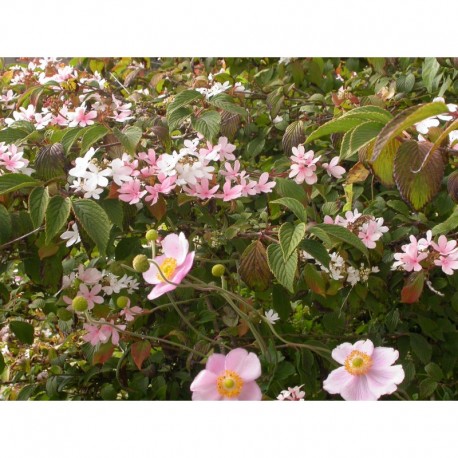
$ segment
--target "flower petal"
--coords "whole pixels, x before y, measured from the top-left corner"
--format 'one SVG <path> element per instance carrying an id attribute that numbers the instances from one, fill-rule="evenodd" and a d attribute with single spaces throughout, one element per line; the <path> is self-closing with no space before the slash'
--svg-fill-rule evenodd
<path id="1" fill-rule="evenodd" d="M 216 384 L 217 376 L 215 373 L 205 369 L 205 370 L 200 371 L 192 383 L 190 387 L 191 391 L 206 391 L 210 387 L 214 387 L 216 390 Z"/>
<path id="2" fill-rule="evenodd" d="M 158 267 L 153 263 L 150 266 L 149 270 L 143 273 L 143 277 L 146 282 L 150 284 L 158 284 L 163 282 L 163 280 L 161 276 L 160 275 Z M 155 258 L 154 257 L 154 262 L 160 266 L 166 258 L 166 255 L 162 255 Z"/>
<path id="3" fill-rule="evenodd" d="M 332 358 L 339 363 L 343 365 L 344 364 L 346 359 L 349 355 L 353 349 L 353 345 L 349 343 L 342 343 L 342 344 L 336 347 L 332 352 Z"/>
<path id="4" fill-rule="evenodd" d="M 244 348 L 238 348 L 229 352 L 226 357 L 225 366 L 226 370 L 231 370 L 235 372 L 246 382 L 253 381 L 261 375 L 261 367 L 259 359 L 254 353 L 248 353 Z"/>
<path id="5" fill-rule="evenodd" d="M 169 283 L 162 283 L 157 285 L 152 289 L 152 290 L 148 296 L 148 300 L 153 300 L 161 296 L 167 292 L 171 291 L 177 288 L 176 287 L 176 286 Z"/>
<path id="6" fill-rule="evenodd" d="M 256 382 L 252 381 L 252 382 L 245 383 L 238 397 L 239 400 L 252 401 L 261 401 L 262 397 L 262 393 L 259 387 Z"/>
<path id="7" fill-rule="evenodd" d="M 226 358 L 225 355 L 219 354 L 212 354 L 208 359 L 206 365 L 206 370 L 212 372 L 217 375 L 225 371 L 225 362 Z"/>
<path id="8" fill-rule="evenodd" d="M 393 348 L 385 347 L 376 347 L 374 350 L 372 355 L 373 369 L 383 368 L 392 365 L 399 357 L 399 352 Z"/>
<path id="9" fill-rule="evenodd" d="M 355 377 L 346 371 L 345 367 L 339 367 L 331 372 L 323 383 L 323 389 L 327 391 L 328 393 L 333 394 L 339 394 L 345 387 L 347 385 L 352 382 L 353 378 Z"/>
<path id="10" fill-rule="evenodd" d="M 162 242 L 162 246 L 165 256 L 176 259 L 178 265 L 181 265 L 184 261 L 189 250 L 189 243 L 186 238 L 182 232 L 178 235 L 174 234 L 170 234 L 164 238 Z"/>
<path id="11" fill-rule="evenodd" d="M 401 365 L 392 366 L 376 369 L 372 368 L 366 376 L 368 381 L 369 387 L 371 391 L 379 396 L 386 394 L 391 394 L 397 390 L 397 385 L 401 383 L 404 379 L 405 375 L 404 371 Z"/>
<path id="12" fill-rule="evenodd" d="M 378 399 L 379 395 L 371 391 L 368 383 L 367 376 L 362 375 L 360 376 L 354 376 L 349 384 L 348 383 L 340 393 L 343 399 L 350 401 L 374 401 Z"/>
<path id="13" fill-rule="evenodd" d="M 193 264 L 195 253 L 196 252 L 190 252 L 186 257 L 184 261 L 176 270 L 173 276 L 170 280 L 172 283 L 176 283 L 179 284 L 188 273 L 191 269 Z"/>
<path id="14" fill-rule="evenodd" d="M 353 345 L 353 349 L 355 349 L 365 353 L 371 356 L 374 350 L 374 346 L 371 340 L 367 339 L 367 340 L 363 341 L 365 340 L 358 341 Z"/>

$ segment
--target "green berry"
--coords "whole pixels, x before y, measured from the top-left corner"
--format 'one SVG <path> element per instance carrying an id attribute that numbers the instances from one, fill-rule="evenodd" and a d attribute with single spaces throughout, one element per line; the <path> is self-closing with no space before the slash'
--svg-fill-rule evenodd
<path id="1" fill-rule="evenodd" d="M 153 229 L 151 229 L 147 231 L 146 236 L 146 240 L 149 242 L 153 242 L 157 240 L 159 235 L 157 231 Z"/>
<path id="2" fill-rule="evenodd" d="M 118 296 L 116 303 L 118 307 L 122 309 L 126 307 L 127 306 L 129 302 L 129 298 L 126 296 L 120 296 L 119 298 Z"/>
<path id="3" fill-rule="evenodd" d="M 225 268 L 224 265 L 220 264 L 217 264 L 213 266 L 212 271 L 212 275 L 216 277 L 221 277 L 223 276 L 225 272 Z"/>
<path id="4" fill-rule="evenodd" d="M 72 306 L 75 311 L 78 312 L 82 312 L 86 311 L 88 307 L 88 303 L 86 299 L 84 297 L 80 296 L 76 296 L 73 300 L 72 302 Z"/>
<path id="5" fill-rule="evenodd" d="M 148 259 L 146 255 L 140 254 L 142 255 L 137 255 L 133 260 L 132 265 L 135 271 L 140 272 L 138 273 L 143 273 L 150 269 L 150 265 Z"/>

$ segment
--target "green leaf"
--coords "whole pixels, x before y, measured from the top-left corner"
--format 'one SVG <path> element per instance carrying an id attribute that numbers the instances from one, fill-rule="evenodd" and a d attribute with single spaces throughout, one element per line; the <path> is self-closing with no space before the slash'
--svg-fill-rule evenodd
<path id="1" fill-rule="evenodd" d="M 6 144 L 10 144 L 14 143 L 19 140 L 26 138 L 29 134 L 35 130 L 32 124 L 33 130 L 31 131 L 24 126 L 22 126 L 19 129 L 18 126 L 8 128 L 0 131 L 0 143 L 3 142 Z M 16 124 L 14 122 L 13 126 Z"/>
<path id="2" fill-rule="evenodd" d="M 411 73 L 407 74 L 409 75 L 401 75 L 397 78 L 396 83 L 396 88 L 397 92 L 403 93 L 407 93 L 411 92 L 414 86 L 415 82 L 415 76 Z"/>
<path id="3" fill-rule="evenodd" d="M 278 284 L 274 284 L 272 288 L 272 303 L 274 310 L 278 313 L 281 320 L 286 320 L 289 316 L 292 311 L 291 303 L 289 299 L 287 290 L 282 286 Z"/>
<path id="4" fill-rule="evenodd" d="M 313 292 L 322 296 L 326 296 L 326 292 L 325 281 L 322 275 L 318 271 L 315 266 L 310 264 L 306 264 L 304 271 L 304 278 L 307 285 Z"/>
<path id="5" fill-rule="evenodd" d="M 266 141 L 264 137 L 262 136 L 257 136 L 247 144 L 246 150 L 248 155 L 250 159 L 253 159 L 262 152 Z"/>
<path id="6" fill-rule="evenodd" d="M 203 98 L 203 95 L 199 92 L 195 90 L 185 90 L 176 95 L 174 99 L 168 106 L 167 110 L 167 114 L 187 105 L 196 100 Z"/>
<path id="7" fill-rule="evenodd" d="M 85 131 L 82 137 L 81 146 L 81 154 L 86 153 L 92 145 L 104 137 L 109 131 L 105 126 L 98 124 L 88 127 Z"/>
<path id="8" fill-rule="evenodd" d="M 209 104 L 210 104 L 227 112 L 238 114 L 244 118 L 247 116 L 247 112 L 244 108 L 239 105 L 235 104 L 233 98 L 227 94 L 219 94 L 209 99 Z"/>
<path id="9" fill-rule="evenodd" d="M 445 165 L 440 151 L 436 150 L 422 169 L 418 171 L 430 149 L 430 144 L 427 142 L 408 141 L 403 143 L 399 148 L 394 161 L 394 175 L 397 187 L 402 196 L 415 210 L 419 210 L 432 200 L 439 190 L 444 174 Z"/>
<path id="10" fill-rule="evenodd" d="M 346 118 L 357 118 L 364 122 L 371 121 L 378 122 L 382 124 L 386 124 L 388 122 L 393 119 L 393 115 L 388 111 L 382 108 L 375 105 L 367 105 L 365 106 L 359 107 L 351 110 L 343 115 Z"/>
<path id="11" fill-rule="evenodd" d="M 29 345 L 33 344 L 34 338 L 34 327 L 30 324 L 26 322 L 22 321 L 11 321 L 9 324 L 10 329 L 14 334 L 21 342 Z"/>
<path id="12" fill-rule="evenodd" d="M 12 234 L 12 230 L 11 217 L 9 212 L 4 206 L 0 204 L 0 244 L 7 243 L 10 239 Z"/>
<path id="13" fill-rule="evenodd" d="M 311 233 L 319 237 L 320 237 L 319 229 L 323 231 L 328 235 L 346 243 L 352 246 L 360 251 L 368 258 L 369 256 L 367 248 L 358 237 L 346 228 L 337 225 L 329 224 L 322 223 L 311 227 L 307 230 Z"/>
<path id="14" fill-rule="evenodd" d="M 382 153 L 378 157 L 375 161 L 369 162 L 370 166 L 372 170 L 376 176 L 385 186 L 390 187 L 395 185 L 394 176 L 394 161 L 401 142 L 395 139 L 393 139 L 386 145 Z M 372 155 L 373 151 L 374 143 L 369 148 L 368 154 Z"/>
<path id="15" fill-rule="evenodd" d="M 414 303 L 418 301 L 422 293 L 424 285 L 425 277 L 423 270 L 418 272 L 412 272 L 407 279 L 404 287 L 401 292 L 401 302 L 404 303 L 410 304 Z"/>
<path id="16" fill-rule="evenodd" d="M 110 221 L 121 229 L 123 229 L 123 224 L 124 214 L 122 202 L 117 199 L 106 199 L 97 203 L 104 209 L 110 220 Z"/>
<path id="17" fill-rule="evenodd" d="M 268 94 L 266 100 L 267 108 L 269 109 L 271 118 L 274 119 L 278 114 L 283 104 L 285 98 L 283 94 L 283 89 L 284 88 L 280 87 L 273 91 Z M 292 145 L 295 146 L 297 145 Z"/>
<path id="18" fill-rule="evenodd" d="M 12 192 L 23 188 L 27 188 L 41 186 L 42 182 L 31 177 L 23 174 L 10 173 L 6 173 L 0 176 L 0 195 Z"/>
<path id="19" fill-rule="evenodd" d="M 76 218 L 83 228 L 94 242 L 98 248 L 101 255 L 105 255 L 109 239 L 111 229 L 111 225 L 108 217 L 105 211 L 98 204 L 91 200 L 87 199 L 80 199 L 72 201 L 73 211 Z"/>
<path id="20" fill-rule="evenodd" d="M 431 93 L 437 89 L 438 85 L 438 81 L 436 77 L 440 69 L 440 65 L 435 57 L 426 57 L 423 63 L 422 68 L 422 78 L 423 82 L 429 93 Z"/>
<path id="21" fill-rule="evenodd" d="M 364 122 L 364 121 L 357 117 L 352 117 L 342 116 L 326 123 L 321 126 L 310 135 L 305 141 L 305 143 L 309 143 L 316 139 L 321 137 L 327 135 L 340 132 L 346 132 L 353 129 Z"/>
<path id="22" fill-rule="evenodd" d="M 251 289 L 258 290 L 264 290 L 268 288 L 270 284 L 271 276 L 267 260 L 267 253 L 261 241 L 257 240 L 252 242 L 244 251 L 240 259 L 239 274 L 242 279 Z"/>
<path id="23" fill-rule="evenodd" d="M 280 227 L 279 234 L 279 240 L 284 260 L 286 261 L 296 249 L 299 244 L 304 237 L 306 229 L 305 223 L 300 223 L 296 225 L 290 222 L 286 222 Z"/>
<path id="24" fill-rule="evenodd" d="M 427 379 L 422 380 L 419 385 L 420 393 L 420 397 L 424 399 L 429 398 L 434 392 L 437 388 L 438 387 L 438 383 L 430 378 L 425 378 Z"/>
<path id="25" fill-rule="evenodd" d="M 37 228 L 42 224 L 45 217 L 45 213 L 49 202 L 49 195 L 48 188 L 38 187 L 33 189 L 29 197 L 29 211 L 34 227 Z"/>
<path id="26" fill-rule="evenodd" d="M 422 335 L 414 333 L 410 333 L 410 345 L 414 353 L 423 364 L 427 364 L 431 360 L 432 352 L 432 347 L 426 339 Z"/>
<path id="27" fill-rule="evenodd" d="M 6 366 L 6 364 L 2 353 L 0 353 L 0 375 L 1 375 Z"/>
<path id="28" fill-rule="evenodd" d="M 305 223 L 307 222 L 307 214 L 305 209 L 302 203 L 298 200 L 292 197 L 283 197 L 270 202 L 272 204 L 279 204 L 284 206 L 294 213 L 299 220 Z"/>
<path id="29" fill-rule="evenodd" d="M 200 113 L 198 117 L 192 116 L 191 121 L 192 125 L 195 130 L 200 133 L 208 140 L 212 141 L 218 133 L 220 129 L 221 121 L 221 116 L 218 112 L 211 110 L 205 110 Z"/>
<path id="30" fill-rule="evenodd" d="M 444 221 L 442 223 L 438 224 L 432 228 L 432 235 L 435 236 L 448 233 L 455 230 L 458 226 L 458 207 L 455 207 L 455 209 L 453 213 Z"/>
<path id="31" fill-rule="evenodd" d="M 330 257 L 328 252 L 322 244 L 315 240 L 308 239 L 304 239 L 299 245 L 300 249 L 306 251 L 310 255 L 318 262 L 322 265 L 327 268 L 329 267 Z"/>
<path id="32" fill-rule="evenodd" d="M 270 269 L 278 281 L 282 285 L 292 293 L 294 292 L 294 280 L 296 275 L 298 259 L 297 251 L 293 252 L 286 262 L 284 261 L 282 250 L 279 244 L 273 243 L 267 248 L 267 254 L 268 264 Z"/>
<path id="33" fill-rule="evenodd" d="M 341 160 L 345 160 L 353 156 L 361 148 L 368 144 L 376 137 L 383 127 L 383 124 L 373 121 L 369 121 L 361 124 L 352 130 L 346 133 L 345 137 L 349 136 L 349 139 L 342 142 L 340 153 Z"/>
<path id="34" fill-rule="evenodd" d="M 79 136 L 83 134 L 84 130 L 85 129 L 78 127 L 74 127 L 76 128 L 69 128 L 62 137 L 60 142 L 61 142 L 64 148 L 65 153 L 68 154 L 68 153 L 76 140 Z"/>
<path id="35" fill-rule="evenodd" d="M 130 126 L 123 130 L 123 132 L 119 131 L 117 128 L 113 128 L 114 135 L 118 138 L 122 145 L 130 154 L 135 154 L 136 148 L 142 137 L 142 130 L 138 127 L 134 126 Z"/>
<path id="36" fill-rule="evenodd" d="M 407 129 L 413 126 L 413 125 L 430 117 L 445 113 L 448 113 L 448 108 L 443 102 L 433 102 L 431 103 L 421 104 L 410 107 L 400 113 L 387 124 L 378 135 L 374 148 L 374 152 L 372 157 L 372 161 L 375 161 L 390 141 Z"/>
<path id="37" fill-rule="evenodd" d="M 292 151 L 292 147 L 296 147 L 304 142 L 305 138 L 304 127 L 303 121 L 295 121 L 288 125 L 282 138 L 282 147 L 285 154 L 289 156 Z"/>
<path id="38" fill-rule="evenodd" d="M 438 382 L 442 380 L 444 378 L 444 374 L 442 370 L 439 365 L 433 362 L 431 362 L 425 366 L 425 370 L 428 375 L 434 380 Z"/>
<path id="39" fill-rule="evenodd" d="M 54 237 L 59 234 L 62 228 L 67 221 L 70 213 L 71 204 L 69 198 L 64 198 L 59 195 L 54 195 L 49 201 L 45 214 L 45 235 L 46 233 L 45 241 L 46 245 L 49 245 Z"/>
<path id="40" fill-rule="evenodd" d="M 168 126 L 170 131 L 172 131 L 179 127 L 182 122 L 186 119 L 192 114 L 192 110 L 190 108 L 182 107 L 171 112 L 167 112 L 167 120 Z"/>
<path id="41" fill-rule="evenodd" d="M 281 197 L 288 198 L 293 198 L 301 202 L 306 200 L 306 194 L 302 186 L 290 179 L 280 178 L 275 179 L 276 183 L 275 190 Z"/>

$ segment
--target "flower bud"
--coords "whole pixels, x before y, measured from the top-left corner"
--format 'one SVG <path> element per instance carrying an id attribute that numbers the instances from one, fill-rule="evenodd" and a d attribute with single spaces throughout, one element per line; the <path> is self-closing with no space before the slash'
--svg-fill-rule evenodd
<path id="1" fill-rule="evenodd" d="M 88 307 L 88 303 L 86 299 L 84 297 L 80 296 L 77 296 L 73 299 L 72 304 L 72 308 L 77 312 L 82 312 L 86 311 Z"/>
<path id="2" fill-rule="evenodd" d="M 153 242 L 157 240 L 159 235 L 156 229 L 151 229 L 147 231 L 146 236 L 146 240 L 149 242 Z"/>
<path id="3" fill-rule="evenodd" d="M 132 265 L 135 271 L 140 272 L 138 273 L 143 273 L 149 270 L 150 266 L 148 259 L 146 255 L 141 254 L 136 256 L 133 260 Z"/>
<path id="4" fill-rule="evenodd" d="M 220 264 L 217 264 L 213 266 L 212 271 L 212 275 L 216 277 L 221 277 L 223 276 L 225 272 L 225 268 L 224 265 Z"/>
<path id="5" fill-rule="evenodd" d="M 122 309 L 126 307 L 129 303 L 130 301 L 128 297 L 126 296 L 120 296 L 119 298 L 118 296 L 116 303 L 118 307 Z"/>

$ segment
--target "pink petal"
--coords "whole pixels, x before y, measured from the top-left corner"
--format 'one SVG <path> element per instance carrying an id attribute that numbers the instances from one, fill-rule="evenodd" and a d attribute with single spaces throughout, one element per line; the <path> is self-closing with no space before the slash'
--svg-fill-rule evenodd
<path id="1" fill-rule="evenodd" d="M 176 286 L 169 283 L 164 283 L 159 284 L 154 287 L 148 296 L 147 296 L 149 300 L 153 300 L 161 296 L 167 292 L 171 291 L 177 288 L 176 287 Z"/>
<path id="2" fill-rule="evenodd" d="M 353 380 L 353 376 L 346 371 L 345 367 L 339 367 L 331 372 L 328 376 L 326 380 L 324 380 L 323 385 L 324 390 L 331 394 L 336 394 L 340 393 L 345 387 L 347 385 Z"/>
<path id="3" fill-rule="evenodd" d="M 252 381 L 244 384 L 241 391 L 239 396 L 238 397 L 239 400 L 252 401 L 261 401 L 262 397 L 262 394 L 260 389 L 256 382 Z"/>
<path id="4" fill-rule="evenodd" d="M 343 399 L 351 401 L 374 401 L 378 399 L 379 395 L 371 391 L 368 383 L 367 376 L 362 375 L 360 376 L 354 376 L 350 383 L 348 383 L 340 393 Z"/>
<path id="5" fill-rule="evenodd" d="M 379 397 L 385 394 L 391 394 L 397 390 L 397 385 L 401 383 L 404 379 L 405 375 L 404 371 L 401 365 L 396 365 L 378 369 L 373 369 L 366 375 L 370 390 Z"/>
<path id="6" fill-rule="evenodd" d="M 196 252 L 190 252 L 186 257 L 184 261 L 176 270 L 173 276 L 170 280 L 171 282 L 179 284 L 188 273 L 191 269 L 193 264 L 195 253 Z"/>
<path id="7" fill-rule="evenodd" d="M 358 341 L 353 345 L 353 349 L 355 349 L 365 353 L 371 356 L 374 350 L 374 346 L 372 342 L 368 339 L 369 340 L 362 341 L 364 340 Z"/>
<path id="8" fill-rule="evenodd" d="M 245 349 L 241 348 L 237 348 L 229 352 L 226 358 L 225 365 L 226 369 L 231 370 L 239 374 L 242 379 L 246 382 L 253 381 L 261 375 L 261 367 L 259 359 L 254 353 L 248 353 Z"/>
<path id="9" fill-rule="evenodd" d="M 383 347 L 376 347 L 372 355 L 373 369 L 383 368 L 387 366 L 391 366 L 399 357 L 399 352 L 393 348 Z"/>
<path id="10" fill-rule="evenodd" d="M 225 360 L 226 359 L 225 355 L 219 354 L 212 354 L 208 359 L 206 365 L 206 369 L 211 372 L 218 375 L 219 374 L 225 371 Z"/>
<path id="11" fill-rule="evenodd" d="M 344 364 L 346 359 L 353 349 L 353 345 L 349 343 L 344 343 L 336 347 L 332 352 L 332 358 L 339 363 L 343 365 Z"/>
<path id="12" fill-rule="evenodd" d="M 183 263 L 187 254 L 189 250 L 189 243 L 186 239 L 185 235 L 181 232 L 179 236 L 175 234 L 170 234 L 164 238 L 162 242 L 162 246 L 165 256 L 176 259 L 178 265 Z"/>
<path id="13" fill-rule="evenodd" d="M 190 387 L 191 391 L 205 391 L 212 387 L 216 389 L 217 376 L 215 373 L 205 369 L 200 372 L 196 377 L 192 383 Z"/>
<path id="14" fill-rule="evenodd" d="M 163 282 L 163 280 L 160 275 L 159 270 L 155 264 L 151 262 L 149 270 L 143 273 L 143 277 L 146 282 L 150 284 L 158 284 Z M 155 258 L 154 257 L 154 262 L 160 266 L 166 258 L 166 255 L 162 255 Z"/>
<path id="15" fill-rule="evenodd" d="M 216 384 L 213 386 L 208 388 L 208 389 L 201 391 L 194 391 L 192 395 L 192 400 L 195 401 L 213 401 L 222 400 L 222 396 L 217 392 Z"/>

